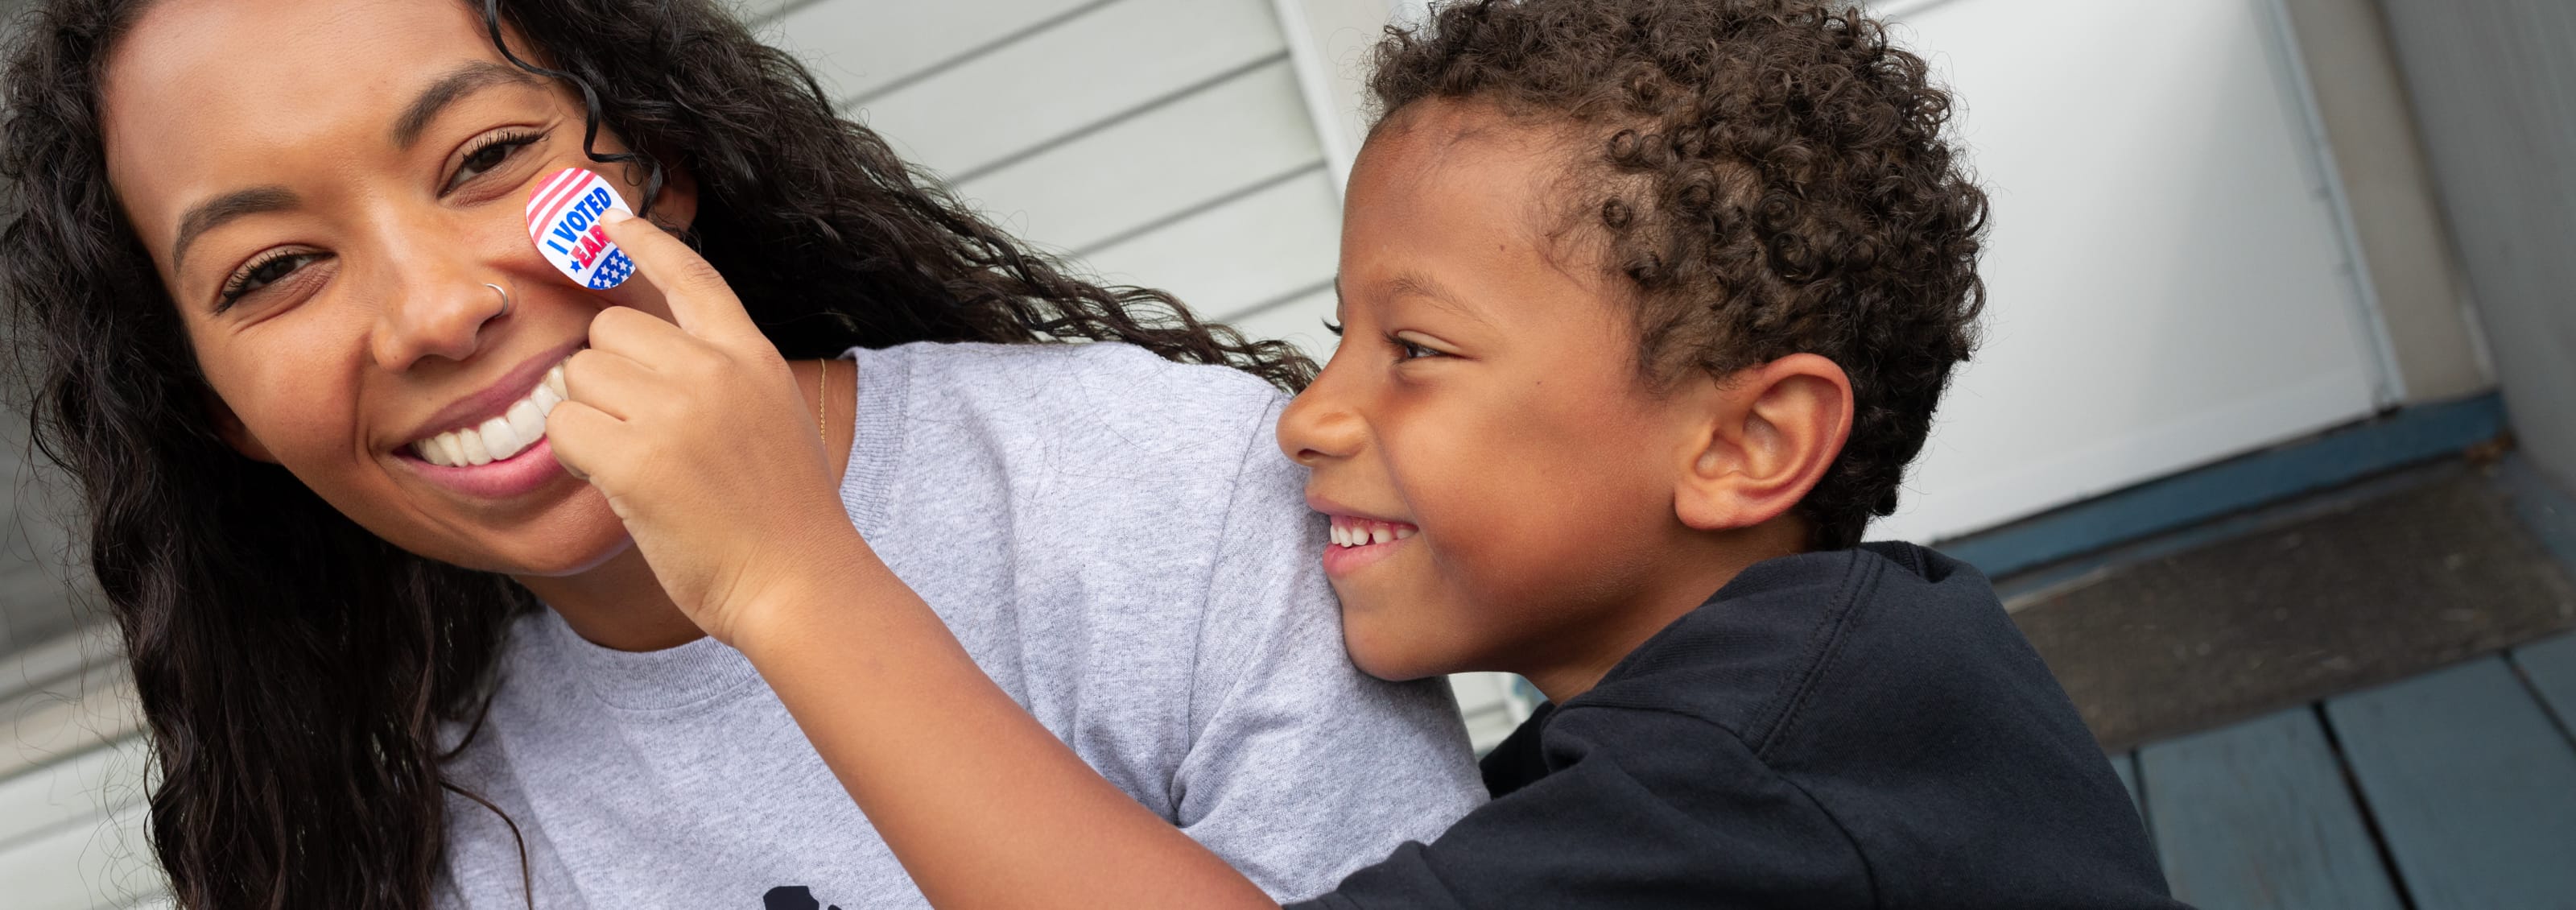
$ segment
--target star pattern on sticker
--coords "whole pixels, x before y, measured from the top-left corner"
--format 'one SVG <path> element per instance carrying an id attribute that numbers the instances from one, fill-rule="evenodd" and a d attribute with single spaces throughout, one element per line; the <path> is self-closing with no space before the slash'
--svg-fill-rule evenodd
<path id="1" fill-rule="evenodd" d="M 633 272 L 633 262 L 620 251 L 611 253 L 600 265 L 589 281 L 589 286 L 593 289 L 605 290 L 621 284 Z"/>

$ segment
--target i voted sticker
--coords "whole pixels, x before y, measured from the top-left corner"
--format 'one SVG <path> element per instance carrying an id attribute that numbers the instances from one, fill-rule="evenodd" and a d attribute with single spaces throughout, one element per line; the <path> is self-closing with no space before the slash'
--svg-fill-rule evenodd
<path id="1" fill-rule="evenodd" d="M 546 178 L 532 195 L 526 211 L 529 233 L 539 252 L 551 261 L 556 269 L 581 286 L 600 291 L 615 287 L 632 275 L 634 264 L 607 236 L 597 219 L 610 208 L 633 212 L 600 174 L 578 167 L 564 169 Z"/>

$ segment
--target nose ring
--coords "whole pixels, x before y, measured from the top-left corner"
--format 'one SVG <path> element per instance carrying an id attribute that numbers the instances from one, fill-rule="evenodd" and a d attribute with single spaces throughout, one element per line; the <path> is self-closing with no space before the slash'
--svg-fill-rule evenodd
<path id="1" fill-rule="evenodd" d="M 485 282 L 483 286 L 491 288 L 501 295 L 502 303 L 502 308 L 496 316 L 506 316 L 512 308 L 512 298 L 508 291 L 497 284 Z"/>

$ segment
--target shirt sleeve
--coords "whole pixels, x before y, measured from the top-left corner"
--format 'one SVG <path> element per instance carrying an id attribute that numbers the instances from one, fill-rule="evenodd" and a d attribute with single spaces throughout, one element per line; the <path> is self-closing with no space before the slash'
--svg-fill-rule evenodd
<path id="1" fill-rule="evenodd" d="M 1431 843 L 1405 843 L 1384 861 L 1349 876 L 1335 892 L 1296 907 L 1301 910 L 1473 910 L 1540 907 L 1705 908 L 1874 907 L 1875 891 L 1865 860 L 1831 817 L 1799 788 L 1762 765 L 1732 734 L 1696 718 L 1648 710 L 1589 708 L 1560 713 L 1547 732 L 1545 751 L 1556 771 L 1476 810 Z"/>
<path id="2" fill-rule="evenodd" d="M 1353 870 L 1382 858 L 1401 841 L 1430 839 L 1485 799 L 1454 699 L 1442 679 L 1389 684 L 1354 667 L 1344 650 L 1337 602 L 1319 566 L 1328 526 L 1303 505 L 1304 471 L 1281 455 L 1272 441 L 1277 402 L 1247 448 L 1230 503 L 1199 634 L 1190 710 L 1191 745 L 1172 779 L 1176 824 L 1232 864 L 1277 900 L 1294 900 L 1321 892 Z"/>

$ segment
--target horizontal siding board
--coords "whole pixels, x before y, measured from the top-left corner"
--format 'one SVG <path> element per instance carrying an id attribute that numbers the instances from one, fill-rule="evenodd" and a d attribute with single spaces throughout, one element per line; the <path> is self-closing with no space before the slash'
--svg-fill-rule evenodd
<path id="1" fill-rule="evenodd" d="M 1327 287 L 1270 307 L 1226 321 L 1249 338 L 1269 340 L 1284 340 L 1296 345 L 1320 365 L 1328 361 L 1340 340 L 1324 328 L 1325 322 L 1333 317 L 1335 310 L 1335 294 Z"/>
<path id="2" fill-rule="evenodd" d="M 1202 317 L 1221 319 L 1331 278 L 1336 265 L 1339 211 L 1328 173 L 1320 164 L 1303 175 L 1173 223 L 1151 233 L 1081 257 L 1106 282 L 1137 284 L 1169 290 Z"/>
<path id="3" fill-rule="evenodd" d="M 114 631 L 103 626 L 93 626 L 55 637 L 0 658 L 0 701 L 6 701 L 27 693 L 52 687 L 89 667 L 113 662 L 119 656 Z"/>
<path id="4" fill-rule="evenodd" d="M 832 99 L 842 103 L 948 63 L 1067 13 L 1097 4 L 1096 0 L 979 0 L 969 3 L 898 0 L 823 0 L 798 6 L 756 30 L 762 39 L 803 59 Z"/>
<path id="5" fill-rule="evenodd" d="M 2138 751 L 2139 781 L 2158 851 L 2175 898 L 2207 910 L 2239 908 L 2347 908 L 2351 910 L 2398 910 L 2403 905 L 2379 861 L 2360 811 L 2353 801 L 2330 744 L 2313 711 L 2301 707 L 2213 731 L 2148 745 Z"/>
<path id="6" fill-rule="evenodd" d="M 1286 51 L 1273 12 L 1266 0 L 1120 0 L 871 100 L 855 109 L 859 119 L 888 138 L 907 159 L 944 175 L 959 176 L 1047 144 L 1101 121 Z"/>
<path id="7" fill-rule="evenodd" d="M 1469 733 L 1472 747 L 1479 753 L 1489 750 L 1506 738 L 1519 723 L 1510 692 L 1510 676 L 1499 673 L 1474 672 L 1451 675 L 1448 679 Z"/>
<path id="8" fill-rule="evenodd" d="M 167 890 L 166 882 L 153 863 L 145 836 L 146 806 L 138 803 L 85 822 L 66 825 L 0 853 L 0 883 L 8 883 L 7 907 L 11 910 L 89 910 L 96 907 L 118 907 Z"/>
<path id="9" fill-rule="evenodd" d="M 0 761 L 0 781 L 127 736 L 141 730 L 141 717 L 131 679 L 120 666 L 84 677 L 77 682 L 24 694 L 0 709 Z"/>
<path id="10" fill-rule="evenodd" d="M 1146 114 L 1088 134 L 958 185 L 959 194 L 1024 238 L 1058 248 L 1079 250 L 1285 172 L 1321 162 L 1321 151 L 1305 119 L 1292 66 L 1284 58 L 1173 101 Z"/>
<path id="11" fill-rule="evenodd" d="M 145 798 L 147 751 L 139 736 L 88 751 L 0 782 L 0 852 L 58 826 L 107 813 Z"/>
<path id="12" fill-rule="evenodd" d="M 2568 907 L 2576 898 L 2576 792 L 2576 749 L 2501 658 L 2486 658 L 2328 701 L 2326 710 L 2355 779 L 2371 807 L 2393 862 L 2420 910 L 2483 907 Z"/>

